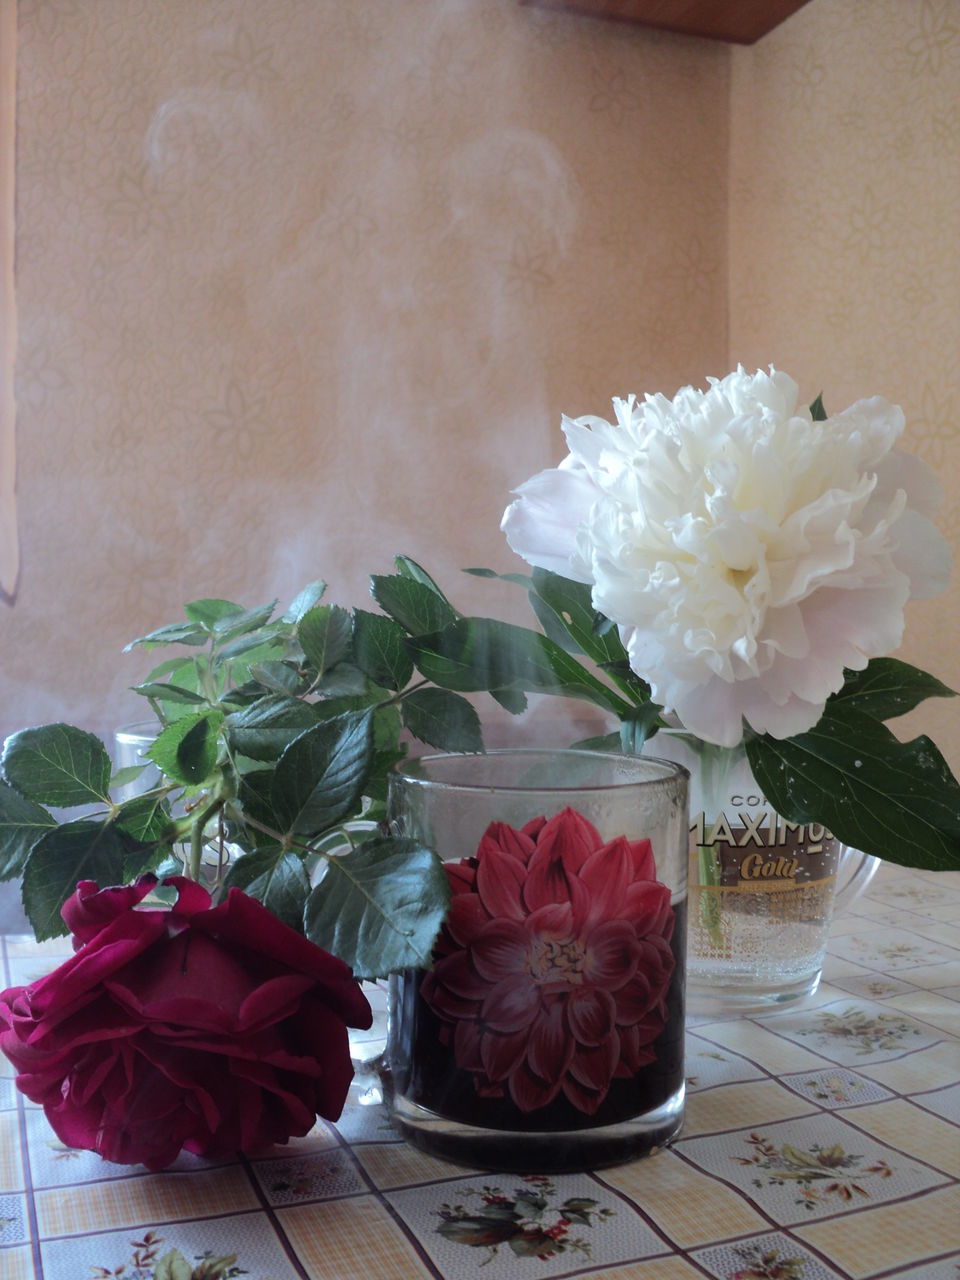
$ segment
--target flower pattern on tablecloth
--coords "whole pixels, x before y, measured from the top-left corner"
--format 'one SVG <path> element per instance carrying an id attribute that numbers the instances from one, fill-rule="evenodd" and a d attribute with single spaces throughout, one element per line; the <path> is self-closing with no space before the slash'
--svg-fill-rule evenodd
<path id="1" fill-rule="evenodd" d="M 831 1111 L 836 1108 L 883 1101 L 893 1096 L 889 1090 L 869 1079 L 847 1070 L 834 1068 L 826 1070 L 792 1074 L 782 1077 L 782 1083 L 792 1090 Z"/>
<path id="2" fill-rule="evenodd" d="M 866 1185 L 873 1178 L 890 1178 L 893 1172 L 884 1158 L 866 1165 L 864 1155 L 845 1151 L 838 1142 L 827 1148 L 815 1142 L 805 1150 L 785 1142 L 781 1146 L 760 1134 L 752 1132 L 746 1140 L 749 1155 L 732 1157 L 737 1163 L 760 1171 L 760 1175 L 752 1180 L 754 1187 L 795 1185 L 799 1193 L 793 1203 L 811 1210 L 833 1196 L 839 1202 L 848 1202 L 857 1197 L 869 1200 L 872 1194 Z"/>
<path id="3" fill-rule="evenodd" d="M 447 1239 L 470 1248 L 485 1250 L 492 1260 L 501 1247 L 510 1250 L 516 1259 L 547 1259 L 569 1253 L 584 1261 L 592 1259 L 590 1240 L 583 1234 L 583 1228 L 594 1229 L 614 1214 L 614 1210 L 600 1205 L 595 1198 L 571 1196 L 562 1199 L 552 1178 L 540 1175 L 528 1175 L 518 1180 L 514 1186 L 493 1184 L 462 1188 L 456 1203 L 442 1203 L 437 1213 L 441 1220 L 436 1231 Z"/>
<path id="4" fill-rule="evenodd" d="M 782 1233 L 771 1233 L 748 1240 L 735 1241 L 693 1252 L 695 1260 L 719 1280 L 835 1280 L 837 1274 L 795 1240 Z"/>

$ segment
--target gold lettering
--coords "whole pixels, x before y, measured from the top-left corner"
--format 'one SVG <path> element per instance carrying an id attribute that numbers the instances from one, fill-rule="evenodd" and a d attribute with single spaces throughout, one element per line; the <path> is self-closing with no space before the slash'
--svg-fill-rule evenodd
<path id="1" fill-rule="evenodd" d="M 795 879 L 799 864 L 796 858 L 791 859 L 782 854 L 776 859 L 764 859 L 760 853 L 751 853 L 744 858 L 741 864 L 740 873 L 741 879 L 749 880 L 758 878 L 769 879 Z"/>
<path id="2" fill-rule="evenodd" d="M 786 843 L 786 836 L 788 832 L 797 832 L 797 842 L 802 843 L 805 837 L 806 829 L 806 824 L 796 824 L 788 821 L 781 817 L 779 823 L 778 843 L 782 845 Z"/>
<path id="3" fill-rule="evenodd" d="M 712 829 L 706 843 L 712 845 L 722 840 L 730 844 L 735 844 L 734 837 L 727 820 L 725 813 L 721 813 L 720 817 Z"/>

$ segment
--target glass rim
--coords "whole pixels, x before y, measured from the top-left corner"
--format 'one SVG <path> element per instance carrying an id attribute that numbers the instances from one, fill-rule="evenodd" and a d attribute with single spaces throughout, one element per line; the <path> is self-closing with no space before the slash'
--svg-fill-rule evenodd
<path id="1" fill-rule="evenodd" d="M 690 780 L 690 772 L 686 767 L 672 760 L 652 755 L 635 756 L 595 751 L 583 748 L 532 747 L 495 748 L 482 753 L 436 752 L 398 762 L 391 767 L 388 776 L 408 784 L 440 790 L 478 793 L 503 792 L 519 795 L 530 795 L 563 793 L 616 792 L 631 788 L 642 789 Z M 431 776 L 421 767 L 435 761 L 462 760 L 481 761 L 492 757 L 543 758 L 557 757 L 577 760 L 633 762 L 637 764 L 659 766 L 660 776 L 626 778 L 604 782 L 575 782 L 527 785 L 521 782 L 504 782 L 439 779 Z"/>
<path id="2" fill-rule="evenodd" d="M 142 720 L 123 724 L 113 730 L 113 737 L 116 742 L 126 741 L 135 742 L 148 740 L 152 742 L 162 730 L 163 726 L 159 721 Z"/>

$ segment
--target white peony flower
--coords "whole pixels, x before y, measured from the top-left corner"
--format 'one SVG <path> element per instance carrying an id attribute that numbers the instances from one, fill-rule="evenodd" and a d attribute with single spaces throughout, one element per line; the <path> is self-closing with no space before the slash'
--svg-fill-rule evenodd
<path id="1" fill-rule="evenodd" d="M 825 421 L 814 422 L 807 407 L 797 407 L 798 385 L 782 372 L 747 374 L 741 367 L 702 392 L 686 386 L 671 401 L 662 395 L 614 400 L 616 425 L 592 416 L 562 422 L 570 453 L 557 469 L 542 471 L 520 487 L 501 524 L 512 548 L 528 562 L 591 585 L 594 607 L 617 623 L 633 670 L 650 683 L 655 700 L 674 712 L 687 731 L 710 743 L 732 747 L 741 740 L 744 720 L 756 731 L 786 738 L 815 726 L 828 696 L 842 686 L 844 668 L 858 669 L 901 644 L 907 598 L 933 596 L 948 584 L 951 553 L 931 521 L 942 499 L 942 487 L 923 462 L 893 447 L 905 426 L 901 409 L 879 398 L 863 400 Z"/>

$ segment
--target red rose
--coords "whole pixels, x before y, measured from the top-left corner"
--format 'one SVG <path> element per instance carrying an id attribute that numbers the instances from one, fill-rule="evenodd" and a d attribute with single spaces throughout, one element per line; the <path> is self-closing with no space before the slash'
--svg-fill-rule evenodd
<path id="1" fill-rule="evenodd" d="M 157 881 L 144 875 L 133 885 L 103 889 L 84 880 L 62 910 L 77 953 L 49 975 L 25 988 L 12 988 L 0 994 L 0 1047 L 19 1072 L 16 1084 L 27 1097 L 41 1105 L 58 1137 L 69 1146 L 94 1150 L 108 1160 L 163 1168 L 184 1148 L 201 1156 L 251 1151 L 307 1133 L 319 1114 L 333 1120 L 340 1115 L 352 1075 L 346 1027 L 370 1027 L 371 1009 L 347 966 L 280 922 L 258 902 L 235 889 L 214 909 L 207 891 L 180 876 L 164 882 L 178 888 L 178 902 L 170 909 L 135 909 Z"/>
<path id="2" fill-rule="evenodd" d="M 629 1078 L 657 1058 L 653 1045 L 667 1023 L 666 999 L 675 963 L 670 944 L 675 921 L 668 888 L 657 881 L 651 841 L 620 838 L 604 843 L 595 827 L 569 807 L 548 821 L 541 817 L 516 830 L 505 823 L 493 822 L 482 837 L 475 857 L 445 866 L 452 892 L 451 909 L 434 951 L 435 964 L 422 983 L 421 996 L 442 1022 L 441 1041 L 452 1043 L 457 1066 L 470 1072 L 479 1097 L 509 1097 L 524 1114 L 542 1108 L 561 1094 L 577 1109 L 591 1116 L 599 1109 L 615 1079 Z"/>

